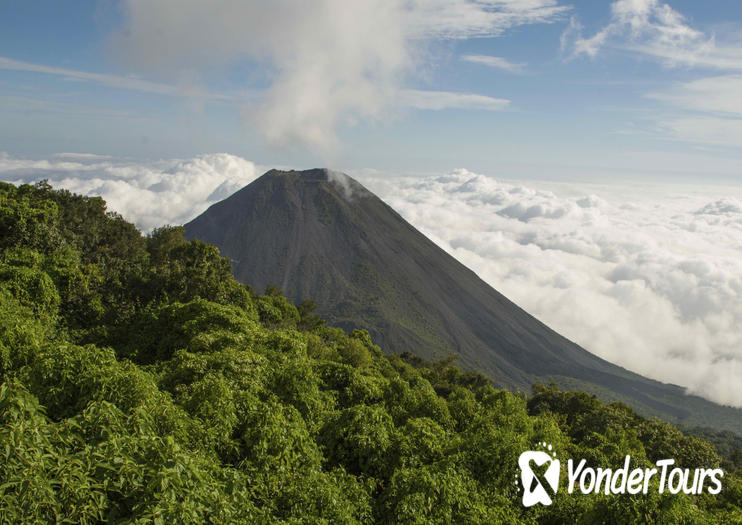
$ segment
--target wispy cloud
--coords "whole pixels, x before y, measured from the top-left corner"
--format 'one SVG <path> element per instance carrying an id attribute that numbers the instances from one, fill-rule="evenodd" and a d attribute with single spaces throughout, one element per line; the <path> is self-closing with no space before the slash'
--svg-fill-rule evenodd
<path id="1" fill-rule="evenodd" d="M 676 84 L 665 89 L 648 92 L 645 97 L 659 102 L 664 106 L 656 110 L 647 129 L 656 136 L 703 145 L 737 148 L 742 145 L 742 106 L 739 95 L 742 89 L 742 44 L 739 40 L 720 42 L 715 37 L 695 28 L 683 14 L 659 0 L 617 0 L 611 4 L 611 18 L 609 23 L 590 37 L 582 37 L 583 26 L 573 17 L 561 37 L 563 51 L 573 58 L 584 56 L 595 58 L 609 48 L 652 59 L 669 68 L 681 67 L 706 74 L 713 69 L 716 75 Z"/>
<path id="2" fill-rule="evenodd" d="M 742 103 L 738 95 L 742 90 L 742 76 L 735 74 L 702 78 L 688 82 L 677 83 L 664 90 L 657 90 L 646 94 L 646 97 L 657 101 L 663 105 L 664 111 L 655 119 L 654 128 L 655 132 L 670 139 L 705 145 L 736 149 L 742 147 Z"/>
<path id="3" fill-rule="evenodd" d="M 606 48 L 618 49 L 653 58 L 670 67 L 676 66 L 734 70 L 742 70 L 742 46 L 734 44 L 722 44 L 716 41 L 715 37 L 691 26 L 687 18 L 668 4 L 657 0 L 617 0 L 611 4 L 611 18 L 608 24 L 591 36 L 583 38 L 581 25 L 576 18 L 572 18 L 570 24 L 565 30 L 562 36 L 562 48 L 571 50 L 573 57 L 583 55 L 593 58 Z"/>
<path id="4" fill-rule="evenodd" d="M 483 55 L 462 55 L 461 60 L 472 63 L 479 64 L 492 68 L 514 73 L 523 73 L 525 70 L 525 64 L 519 63 L 513 63 L 502 57 Z"/>
<path id="5" fill-rule="evenodd" d="M 702 78 L 688 82 L 678 83 L 667 89 L 648 93 L 646 97 L 660 102 L 668 108 L 668 115 L 661 117 L 656 123 L 656 129 L 663 134 L 677 140 L 734 148 L 742 147 L 742 100 L 739 95 L 742 91 L 742 76 L 735 74 Z"/>
<path id="6" fill-rule="evenodd" d="M 570 6 L 562 5 L 556 0 L 414 0 L 409 2 L 399 2 L 400 12 L 407 20 L 411 36 L 420 37 L 451 38 L 455 39 L 498 36 L 512 27 L 529 24 L 552 23 L 559 20 L 571 10 Z"/>
<path id="7" fill-rule="evenodd" d="M 402 105 L 418 109 L 431 110 L 456 109 L 492 111 L 501 111 L 505 109 L 510 105 L 510 101 L 506 99 L 495 98 L 477 94 L 422 90 L 404 90 L 400 92 L 399 100 Z"/>
<path id="8" fill-rule="evenodd" d="M 220 94 L 206 93 L 191 86 L 166 84 L 144 80 L 140 78 L 89 72 L 21 61 L 5 57 L 0 57 L 0 69 L 31 72 L 64 77 L 65 78 L 88 82 L 107 87 L 170 96 L 196 96 L 220 100 L 235 100 L 232 96 Z"/>
<path id="9" fill-rule="evenodd" d="M 742 119 L 728 119 L 709 116 L 679 116 L 656 120 L 655 124 L 657 132 L 671 139 L 687 142 L 731 148 L 742 148 Z"/>
<path id="10" fill-rule="evenodd" d="M 729 117 L 742 117 L 742 75 L 735 74 L 702 78 L 688 82 L 678 83 L 665 90 L 648 93 L 647 97 L 656 100 L 681 108 L 702 112 L 706 112 Z"/>

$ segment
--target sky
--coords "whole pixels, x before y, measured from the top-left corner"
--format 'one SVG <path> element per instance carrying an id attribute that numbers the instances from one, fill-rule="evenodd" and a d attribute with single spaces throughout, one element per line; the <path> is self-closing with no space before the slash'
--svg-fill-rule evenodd
<path id="1" fill-rule="evenodd" d="M 341 0 L 252 2 L 173 0 L 82 0 L 71 2 L 32 0 L 25 2 L 0 2 L 0 152 L 37 158 L 59 152 L 78 152 L 144 159 L 185 158 L 200 154 L 227 152 L 267 165 L 328 166 L 340 169 L 376 169 L 405 173 L 431 173 L 463 167 L 501 177 L 556 180 L 658 180 L 739 183 L 742 137 L 742 4 L 736 0 L 620 0 L 616 1 L 508 0 Z"/>
<path id="2" fill-rule="evenodd" d="M 0 2 L 0 179 L 22 184 L 47 178 L 54 186 L 98 196 L 145 232 L 164 224 L 182 224 L 272 168 L 328 167 L 351 174 L 480 277 L 548 325 L 598 355 L 649 377 L 676 384 L 716 402 L 742 407 L 742 183 L 742 3 L 737 0 L 682 1 L 436 0 L 339 0 L 254 2 L 169 0 L 146 1 Z"/>

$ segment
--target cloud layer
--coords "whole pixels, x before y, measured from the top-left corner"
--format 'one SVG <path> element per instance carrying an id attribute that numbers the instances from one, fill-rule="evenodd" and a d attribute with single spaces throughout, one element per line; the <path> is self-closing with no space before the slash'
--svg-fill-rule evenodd
<path id="1" fill-rule="evenodd" d="M 369 173 L 355 175 L 419 229 L 501 292 L 562 334 L 604 358 L 649 377 L 687 387 L 689 391 L 718 402 L 742 407 L 742 331 L 742 190 L 722 187 L 681 186 L 575 185 L 552 183 L 507 183 L 463 170 L 444 175 L 426 178 L 409 178 Z M 110 207 L 145 230 L 159 225 L 183 223 L 256 178 L 263 170 L 241 158 L 225 154 L 204 155 L 191 159 L 141 163 L 92 155 L 62 154 L 46 160 L 28 160 L 0 154 L 0 179 L 18 182 L 33 182 L 47 177 L 54 186 L 106 198 Z"/>
<path id="2" fill-rule="evenodd" d="M 685 386 L 689 391 L 720 403 L 742 407 L 742 332 L 742 192 L 738 190 L 672 186 L 648 187 L 541 185 L 507 184 L 462 169 L 448 175 L 421 180 L 367 179 L 366 183 L 418 228 L 497 289 L 548 325 L 601 357 L 652 378 Z"/>
<path id="3" fill-rule="evenodd" d="M 157 2 L 127 0 L 123 3 L 126 21 L 121 31 L 112 39 L 112 46 L 132 71 L 191 85 L 196 78 L 205 83 L 213 74 L 228 67 L 241 66 L 252 92 L 246 99 L 246 117 L 273 145 L 299 144 L 324 149 L 334 146 L 336 129 L 360 119 L 379 119 L 397 105 L 408 105 L 418 72 L 425 69 L 431 55 L 426 51 L 429 40 L 496 36 L 517 25 L 553 22 L 569 9 L 552 0 L 384 0 L 321 0 L 313 3 L 300 0 L 249 1 L 215 0 L 207 3 L 195 0 L 165 0 Z M 474 94 L 425 92 L 422 109 L 448 107 L 499 110 L 508 102 Z"/>

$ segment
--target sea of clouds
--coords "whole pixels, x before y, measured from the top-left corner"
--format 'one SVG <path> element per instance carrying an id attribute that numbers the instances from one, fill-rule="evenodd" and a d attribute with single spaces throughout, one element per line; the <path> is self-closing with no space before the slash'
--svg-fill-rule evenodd
<path id="1" fill-rule="evenodd" d="M 742 407 L 742 236 L 742 189 L 670 185 L 605 185 L 505 182 L 459 169 L 449 174 L 423 179 L 372 180 L 364 181 L 410 222 L 496 289 L 557 331 L 605 359 L 652 378 L 686 387 L 690 392 L 724 404 Z"/>
<path id="2" fill-rule="evenodd" d="M 506 182 L 462 169 L 446 174 L 415 178 L 359 171 L 355 176 L 425 234 L 509 298 L 559 332 L 601 357 L 649 377 L 687 387 L 688 391 L 721 403 L 742 407 L 742 271 L 742 189 L 707 186 Z M 182 224 L 256 178 L 265 171 L 251 162 L 228 154 L 203 155 L 192 159 L 146 162 L 78 154 L 63 154 L 37 161 L 0 154 L 0 179 L 17 183 L 47 179 L 56 187 L 105 198 L 110 207 L 145 230 L 164 224 Z"/>

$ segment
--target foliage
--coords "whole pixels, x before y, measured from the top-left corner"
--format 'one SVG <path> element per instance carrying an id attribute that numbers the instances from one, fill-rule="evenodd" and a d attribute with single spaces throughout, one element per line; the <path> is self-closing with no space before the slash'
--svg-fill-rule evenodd
<path id="1" fill-rule="evenodd" d="M 523 508 L 514 478 L 519 454 L 542 441 L 552 444 L 560 458 L 586 458 L 592 465 L 619 466 L 627 453 L 642 465 L 669 456 L 688 468 L 718 466 L 722 461 L 711 444 L 660 421 L 643 419 L 621 403 L 604 404 L 588 394 L 536 386 L 531 398 L 494 388 L 484 376 L 456 368 L 452 357 L 431 364 L 411 355 L 384 355 L 363 329 L 349 333 L 325 325 L 312 302 L 294 306 L 273 287 L 258 295 L 232 279 L 229 264 L 212 245 L 183 239 L 181 228 L 164 227 L 145 237 L 118 216 L 107 211 L 104 201 L 53 190 L 44 183 L 34 186 L 0 185 L 0 522 L 309 523 L 556 523 L 570 522 L 729 523 L 741 521 L 742 482 L 730 469 L 719 497 L 659 494 L 609 498 L 558 493 L 552 507 Z M 734 452 L 728 450 L 725 468 L 733 467 Z"/>

